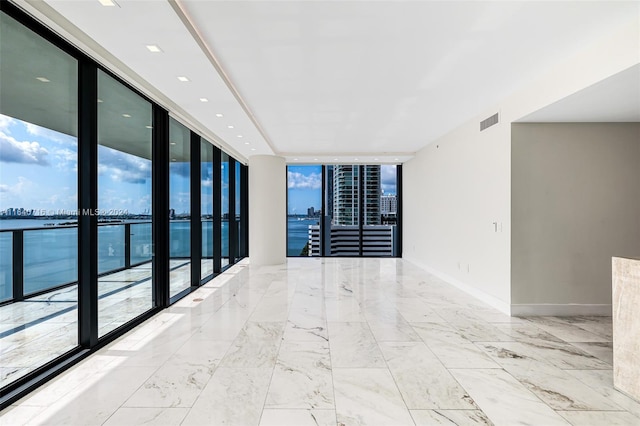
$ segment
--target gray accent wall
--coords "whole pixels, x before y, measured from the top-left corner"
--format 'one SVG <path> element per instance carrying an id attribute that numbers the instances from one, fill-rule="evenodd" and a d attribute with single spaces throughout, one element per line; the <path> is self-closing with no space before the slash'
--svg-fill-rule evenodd
<path id="1" fill-rule="evenodd" d="M 611 256 L 640 256 L 640 123 L 523 123 L 512 125 L 511 166 L 511 303 L 526 305 L 549 304 L 582 304 L 611 305 Z"/>

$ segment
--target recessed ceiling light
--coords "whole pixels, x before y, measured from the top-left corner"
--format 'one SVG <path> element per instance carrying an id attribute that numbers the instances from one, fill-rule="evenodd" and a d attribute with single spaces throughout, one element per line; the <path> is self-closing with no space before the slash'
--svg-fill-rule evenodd
<path id="1" fill-rule="evenodd" d="M 318 159 L 316 158 L 314 158 L 313 161 L 318 161 Z"/>
<path id="2" fill-rule="evenodd" d="M 255 151 L 257 149 L 255 148 L 251 148 L 251 151 Z"/>
<path id="3" fill-rule="evenodd" d="M 250 142 L 245 142 L 245 145 L 250 145 Z"/>
<path id="4" fill-rule="evenodd" d="M 235 127 L 233 125 L 229 125 L 227 126 L 229 129 L 233 129 Z"/>
<path id="5" fill-rule="evenodd" d="M 336 158 L 334 158 L 333 161 L 338 161 L 338 159 Z"/>
<path id="6" fill-rule="evenodd" d="M 208 99 L 206 98 L 200 98 L 199 100 L 204 103 L 204 102 L 208 102 Z"/>
<path id="7" fill-rule="evenodd" d="M 222 116 L 223 118 L 223 114 L 219 113 L 217 113 L 216 116 L 217 117 L 221 118 Z"/>
<path id="8" fill-rule="evenodd" d="M 50 82 L 50 80 L 44 77 L 37 77 L 35 78 L 41 82 Z"/>
<path id="9" fill-rule="evenodd" d="M 378 158 L 374 158 L 374 161 L 379 161 L 379 159 Z"/>
<path id="10" fill-rule="evenodd" d="M 239 138 L 242 138 L 244 136 L 240 134 L 236 136 Z"/>
<path id="11" fill-rule="evenodd" d="M 358 161 L 358 158 L 353 159 L 356 161 Z"/>
<path id="12" fill-rule="evenodd" d="M 129 114 L 125 114 L 127 113 L 121 115 L 126 118 L 131 118 L 131 115 Z"/>
<path id="13" fill-rule="evenodd" d="M 146 47 L 150 52 L 155 53 L 161 53 L 163 52 L 159 46 L 155 45 L 146 45 Z"/>
<path id="14" fill-rule="evenodd" d="M 97 0 L 99 1 L 101 5 L 108 7 L 119 6 L 114 0 Z"/>
<path id="15" fill-rule="evenodd" d="M 149 125 L 144 127 L 148 128 L 146 129 L 151 129 L 154 127 Z"/>
<path id="16" fill-rule="evenodd" d="M 188 82 L 190 81 L 189 78 L 188 78 L 184 76 L 178 76 L 177 79 L 182 82 Z"/>
<path id="17" fill-rule="evenodd" d="M 294 161 L 298 161 L 298 158 L 294 158 Z"/>
<path id="18" fill-rule="evenodd" d="M 103 103 L 103 100 L 102 100 L 98 98 L 97 101 L 99 103 Z"/>
<path id="19" fill-rule="evenodd" d="M 395 158 L 394 161 L 399 161 L 399 159 L 397 158 Z"/>
<path id="20" fill-rule="evenodd" d="M 176 143 L 174 142 L 170 142 L 170 145 L 176 145 Z"/>

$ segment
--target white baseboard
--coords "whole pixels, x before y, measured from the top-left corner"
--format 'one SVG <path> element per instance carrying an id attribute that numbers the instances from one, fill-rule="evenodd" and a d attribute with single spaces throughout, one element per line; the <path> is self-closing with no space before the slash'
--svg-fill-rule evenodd
<path id="1" fill-rule="evenodd" d="M 584 316 L 612 316 L 612 304 L 511 304 L 511 314 L 514 316 Z"/>
<path id="2" fill-rule="evenodd" d="M 470 285 L 462 282 L 423 263 L 415 259 L 409 257 L 403 256 L 403 260 L 409 261 L 415 265 L 470 295 L 474 297 L 507 315 L 512 315 L 510 304 L 505 302 Z"/>

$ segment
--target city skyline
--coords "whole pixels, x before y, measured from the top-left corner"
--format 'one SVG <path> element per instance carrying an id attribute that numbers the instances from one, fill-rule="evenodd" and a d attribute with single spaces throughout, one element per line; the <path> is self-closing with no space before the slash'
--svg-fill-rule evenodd
<path id="1" fill-rule="evenodd" d="M 287 178 L 288 196 L 287 215 L 306 215 L 308 208 L 312 207 L 316 210 L 321 210 L 322 204 L 322 165 L 298 165 L 300 166 L 289 165 L 287 169 Z M 396 165 L 381 165 L 381 190 L 386 195 L 397 195 L 397 186 Z"/>
<path id="2" fill-rule="evenodd" d="M 0 212 L 15 209 L 42 211 L 77 211 L 77 137 L 62 133 L 11 117 L 0 114 Z M 98 145 L 98 208 L 103 211 L 126 211 L 131 215 L 149 214 L 151 210 L 151 161 L 101 145 Z M 190 213 L 189 173 L 190 165 L 185 163 L 170 163 L 170 187 L 183 190 L 170 191 L 170 206 L 178 213 Z M 203 207 L 202 214 L 211 214 L 213 205 L 211 197 L 203 192 L 212 186 L 213 170 L 209 164 L 202 164 Z M 223 163 L 221 169 L 224 178 L 221 187 L 223 213 L 228 211 L 228 163 Z"/>

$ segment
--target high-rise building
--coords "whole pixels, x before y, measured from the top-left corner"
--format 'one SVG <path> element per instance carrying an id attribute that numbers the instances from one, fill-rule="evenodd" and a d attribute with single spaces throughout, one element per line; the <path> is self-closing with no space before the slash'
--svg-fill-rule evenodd
<path id="1" fill-rule="evenodd" d="M 397 214 L 397 196 L 393 194 L 389 195 L 382 195 L 380 198 L 381 207 L 380 208 L 382 215 L 386 215 Z"/>
<path id="2" fill-rule="evenodd" d="M 380 196 L 381 192 L 380 165 L 334 165 L 333 170 L 333 224 L 338 225 L 358 225 L 360 214 L 360 203 L 362 198 L 363 220 L 363 225 L 375 225 L 380 224 Z M 360 182 L 362 178 L 363 197 L 360 197 Z"/>

